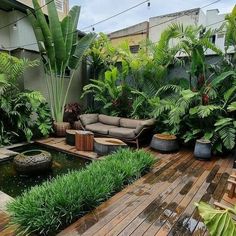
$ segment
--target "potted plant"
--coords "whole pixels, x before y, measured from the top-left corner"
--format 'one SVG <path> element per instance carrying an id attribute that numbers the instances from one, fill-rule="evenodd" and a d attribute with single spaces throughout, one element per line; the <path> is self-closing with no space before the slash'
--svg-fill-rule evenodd
<path id="1" fill-rule="evenodd" d="M 68 95 L 74 75 L 80 64 L 82 58 L 85 52 L 96 37 L 96 34 L 90 33 L 78 40 L 77 29 L 78 21 L 80 10 L 79 6 L 72 7 L 67 16 L 60 22 L 54 1 L 46 0 L 48 13 L 49 24 L 47 23 L 47 19 L 43 13 L 37 0 L 33 0 L 34 9 L 38 9 L 32 12 L 28 9 L 28 15 L 31 21 L 37 41 L 39 50 L 43 63 L 46 76 L 45 77 L 50 103 L 51 111 L 54 122 L 54 127 L 55 133 L 59 136 L 65 136 L 65 130 L 70 127 L 69 122 L 63 122 L 64 109 Z M 65 81 L 65 73 L 68 69 L 71 71 L 68 84 L 66 79 Z"/>
<path id="2" fill-rule="evenodd" d="M 82 114 L 81 113 L 81 108 L 79 104 L 79 103 L 74 102 L 76 103 L 70 103 L 65 105 L 65 108 L 63 121 L 65 122 L 69 122 L 71 125 L 72 127 L 74 124 L 74 122 L 78 120 L 78 115 Z"/>

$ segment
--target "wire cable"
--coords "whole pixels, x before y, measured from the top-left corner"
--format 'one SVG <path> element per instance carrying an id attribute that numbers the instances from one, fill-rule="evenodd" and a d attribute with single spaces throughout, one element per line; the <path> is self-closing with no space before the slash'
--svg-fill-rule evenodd
<path id="1" fill-rule="evenodd" d="M 131 10 L 138 7 L 139 6 L 150 1 L 151 0 L 146 0 L 129 8 L 113 15 L 109 17 L 99 21 L 95 23 L 82 28 L 81 30 L 85 30 L 84 29 L 95 27 L 93 26 L 100 24 L 109 20 L 118 16 Z"/>
<path id="2" fill-rule="evenodd" d="M 186 14 L 182 15 L 176 17 L 163 22 L 150 26 L 149 29 L 152 28 L 156 27 L 163 24 L 170 22 L 184 16 L 186 16 Z M 28 46 L 37 45 L 37 42 L 33 43 L 27 44 L 24 45 L 18 46 L 5 47 L 4 49 L 8 49 L 21 48 Z M 123 37 L 135 35 L 138 33 L 144 33 L 146 32 L 142 29 L 143 30 L 139 30 L 131 34 L 128 34 Z M 218 0 L 216 1 L 215 1 L 209 4 L 203 6 L 198 9 L 202 9 L 212 5 L 216 3 L 221 1 L 222 0 Z M 223 22 L 227 20 L 221 20 L 216 22 L 215 22 L 211 24 L 204 26 L 207 27 Z M 75 33 L 78 31 L 74 31 L 70 33 L 67 34 Z M 144 2 L 149 1 L 147 0 Z"/>
<path id="3" fill-rule="evenodd" d="M 23 16 L 16 20 L 12 22 L 8 23 L 8 24 L 1 27 L 0 26 L 0 30 L 4 29 L 5 28 L 15 24 L 20 21 L 28 17 L 28 14 L 24 15 L 26 16 Z M 41 9 L 49 4 L 55 0 L 52 0 L 47 3 L 36 9 L 34 9 L 34 11 L 30 13 L 29 12 L 29 16 L 31 14 L 33 14 L 33 12 L 35 12 Z"/>

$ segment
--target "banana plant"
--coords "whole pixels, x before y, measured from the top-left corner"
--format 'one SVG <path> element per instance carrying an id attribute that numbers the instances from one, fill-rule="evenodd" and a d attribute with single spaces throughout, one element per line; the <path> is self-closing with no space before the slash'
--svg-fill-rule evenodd
<path id="1" fill-rule="evenodd" d="M 27 10 L 37 41 L 38 47 L 40 52 L 46 75 L 46 83 L 48 91 L 52 115 L 54 121 L 59 122 L 63 121 L 64 108 L 75 72 L 78 68 L 85 52 L 96 37 L 96 34 L 90 33 L 78 40 L 77 27 L 81 7 L 77 6 L 72 7 L 67 16 L 60 22 L 54 1 L 46 0 L 48 13 L 49 25 L 47 22 L 47 18 L 43 13 L 37 0 L 33 0 L 34 11 Z M 65 72 L 68 68 L 71 71 L 68 85 L 65 80 Z"/>

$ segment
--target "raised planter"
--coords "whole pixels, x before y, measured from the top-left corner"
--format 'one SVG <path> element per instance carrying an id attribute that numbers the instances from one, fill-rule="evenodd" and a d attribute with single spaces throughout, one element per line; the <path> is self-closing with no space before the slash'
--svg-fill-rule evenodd
<path id="1" fill-rule="evenodd" d="M 30 174 L 35 172 L 49 170 L 52 166 L 52 157 L 50 153 L 42 150 L 30 150 L 21 153 L 14 157 L 13 163 L 15 168 L 17 172 L 24 174 Z"/>
<path id="2" fill-rule="evenodd" d="M 179 147 L 176 136 L 175 135 L 165 134 L 155 134 L 152 139 L 150 146 L 154 149 L 163 152 L 173 152 L 178 150 L 179 148 Z"/>
<path id="3" fill-rule="evenodd" d="M 58 137 L 65 137 L 66 135 L 66 130 L 69 129 L 71 128 L 69 127 L 71 127 L 69 122 L 54 122 L 53 124 L 55 135 Z"/>
<path id="4" fill-rule="evenodd" d="M 94 151 L 100 155 L 106 155 L 111 153 L 115 151 L 120 148 L 127 148 L 127 144 L 122 141 L 118 139 L 110 138 L 95 138 L 94 141 Z"/>
<path id="5" fill-rule="evenodd" d="M 197 140 L 196 141 L 194 151 L 194 155 L 197 159 L 204 160 L 210 160 L 211 156 L 211 142 L 209 140 L 199 139 Z"/>

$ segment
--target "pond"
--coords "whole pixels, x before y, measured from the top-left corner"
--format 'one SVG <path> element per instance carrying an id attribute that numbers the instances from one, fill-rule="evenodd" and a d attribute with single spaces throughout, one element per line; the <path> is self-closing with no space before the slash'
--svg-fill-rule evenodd
<path id="1" fill-rule="evenodd" d="M 78 156 L 72 155 L 50 148 L 45 148 L 44 146 L 37 144 L 30 144 L 19 147 L 10 149 L 17 152 L 22 152 L 34 149 L 38 149 L 46 151 L 51 153 L 53 160 L 52 170 L 43 173 L 32 175 L 21 175 L 16 172 L 13 165 L 13 161 L 7 161 L 0 164 L 0 191 L 4 192 L 12 197 L 15 197 L 19 195 L 24 191 L 36 185 L 39 185 L 46 180 L 50 180 L 55 177 L 66 173 L 71 170 L 80 170 L 91 162 Z"/>

